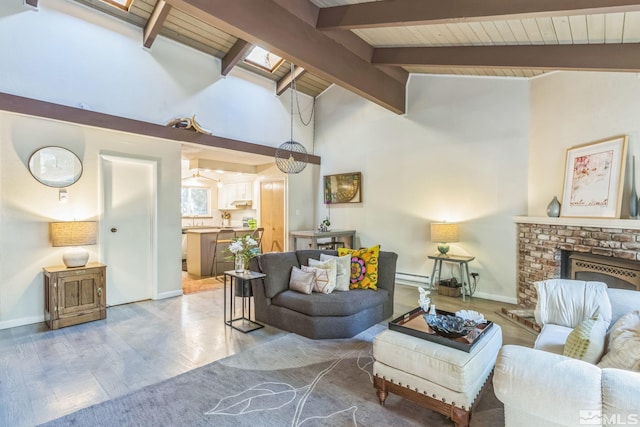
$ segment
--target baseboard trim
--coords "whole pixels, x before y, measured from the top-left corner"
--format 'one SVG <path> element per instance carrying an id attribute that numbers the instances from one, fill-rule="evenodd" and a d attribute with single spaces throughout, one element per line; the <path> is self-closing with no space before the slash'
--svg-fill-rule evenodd
<path id="1" fill-rule="evenodd" d="M 155 298 L 152 299 L 157 300 L 171 298 L 184 295 L 182 289 L 178 289 L 180 290 L 175 290 L 161 293 L 157 294 Z"/>
<path id="2" fill-rule="evenodd" d="M 0 322 L 0 330 L 12 328 L 37 323 L 44 322 L 44 314 L 40 315 L 5 321 Z"/>

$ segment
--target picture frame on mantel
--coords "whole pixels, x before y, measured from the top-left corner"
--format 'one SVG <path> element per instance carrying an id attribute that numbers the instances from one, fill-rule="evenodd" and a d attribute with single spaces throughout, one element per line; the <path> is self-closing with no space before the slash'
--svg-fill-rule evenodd
<path id="1" fill-rule="evenodd" d="M 350 203 L 360 203 L 362 200 L 362 188 L 361 184 L 362 180 L 362 175 L 359 171 L 352 173 L 347 173 L 324 176 L 324 181 L 323 185 L 324 189 L 324 204 Z"/>
<path id="2" fill-rule="evenodd" d="M 625 170 L 628 137 L 623 135 L 608 139 L 567 149 L 565 169 L 563 197 L 561 207 L 561 217 L 612 218 L 620 218 L 624 174 Z"/>

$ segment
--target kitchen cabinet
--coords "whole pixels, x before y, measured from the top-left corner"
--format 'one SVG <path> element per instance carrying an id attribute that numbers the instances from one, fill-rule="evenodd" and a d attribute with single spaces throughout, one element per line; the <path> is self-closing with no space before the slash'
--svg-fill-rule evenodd
<path id="1" fill-rule="evenodd" d="M 246 208 L 251 206 L 253 202 L 253 182 L 249 181 L 245 182 L 236 182 L 224 183 L 223 187 L 218 190 L 218 209 L 220 210 L 241 209 Z"/>
<path id="2" fill-rule="evenodd" d="M 64 266 L 44 267 L 44 293 L 45 299 L 44 315 L 46 324 L 52 329 L 63 327 L 106 318 L 106 266 L 102 264 L 93 262 L 83 267 L 69 268 Z"/>

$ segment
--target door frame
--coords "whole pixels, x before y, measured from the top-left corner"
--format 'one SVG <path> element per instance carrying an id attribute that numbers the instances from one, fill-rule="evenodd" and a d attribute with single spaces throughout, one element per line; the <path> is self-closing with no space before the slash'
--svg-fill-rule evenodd
<path id="1" fill-rule="evenodd" d="M 99 204 L 99 215 L 100 231 L 101 235 L 105 235 L 110 231 L 105 219 L 105 208 L 104 204 L 105 196 L 105 182 L 104 177 L 105 171 L 104 167 L 105 161 L 123 161 L 151 166 L 152 178 L 152 183 L 151 196 L 152 200 L 151 233 L 149 245 L 149 263 L 150 269 L 149 276 L 151 279 L 151 299 L 154 300 L 158 299 L 158 252 L 157 248 L 158 236 L 158 174 L 158 159 L 153 157 L 143 156 L 133 154 L 108 151 L 99 151 Z M 106 262 L 108 259 L 105 243 L 106 239 L 100 239 L 100 251 Z"/>

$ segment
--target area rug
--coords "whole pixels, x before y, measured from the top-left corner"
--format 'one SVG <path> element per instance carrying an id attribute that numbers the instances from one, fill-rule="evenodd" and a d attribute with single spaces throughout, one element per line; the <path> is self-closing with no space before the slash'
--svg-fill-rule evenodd
<path id="1" fill-rule="evenodd" d="M 261 426 L 305 426 L 451 426 L 452 422 L 445 417 L 392 394 L 388 397 L 384 406 L 380 406 L 372 384 L 372 338 L 384 328 L 376 325 L 354 339 L 313 341 L 291 333 L 248 350 L 116 399 L 92 406 L 45 424 L 49 426 Z M 472 420 L 472 426 L 483 427 L 504 425 L 501 406 L 489 385 Z"/>

